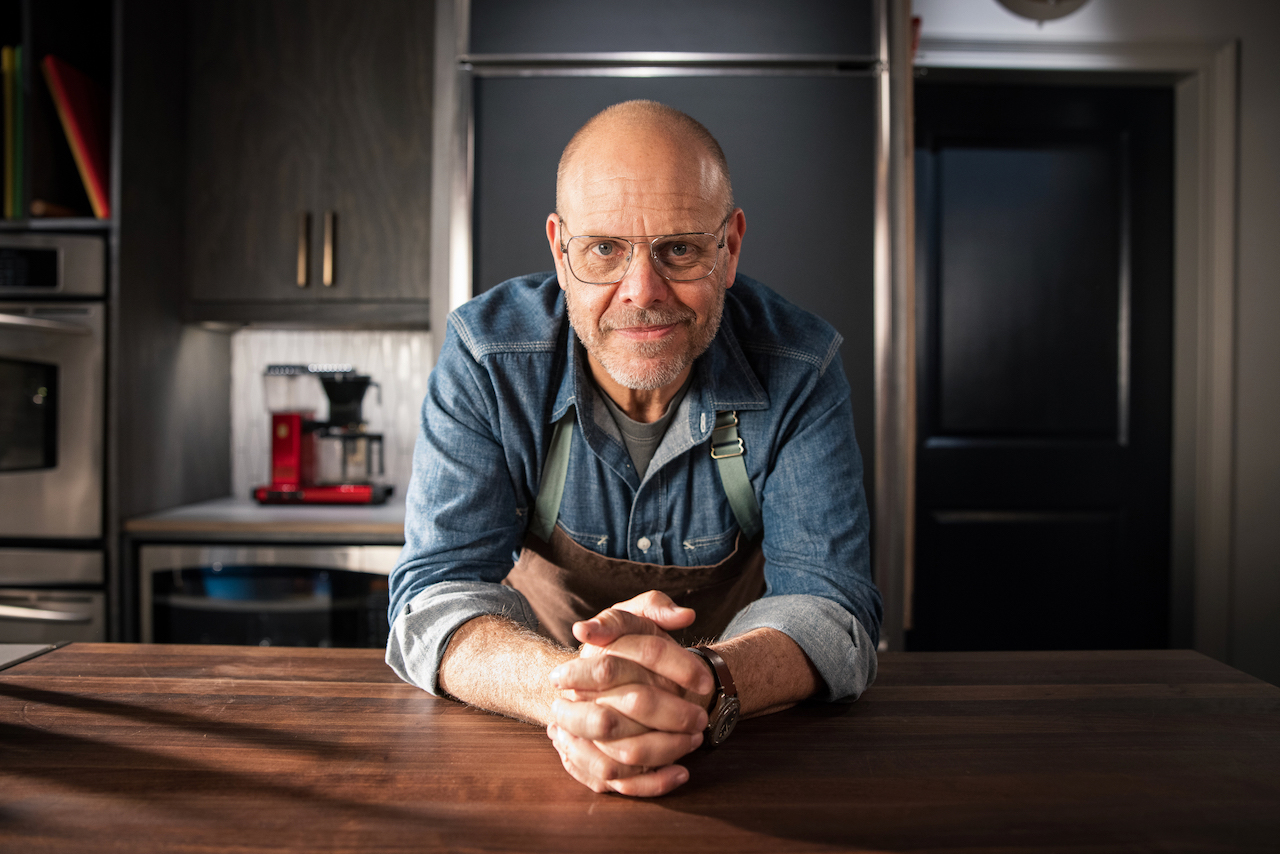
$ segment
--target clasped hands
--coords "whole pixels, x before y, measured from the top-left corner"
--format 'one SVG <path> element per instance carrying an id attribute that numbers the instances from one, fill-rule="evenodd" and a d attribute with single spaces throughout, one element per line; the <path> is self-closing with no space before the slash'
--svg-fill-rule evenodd
<path id="1" fill-rule="evenodd" d="M 700 745 L 708 719 L 706 709 L 715 687 L 710 668 L 701 658 L 680 646 L 667 632 L 689 626 L 695 618 L 694 610 L 677 606 L 667 595 L 652 590 L 573 625 L 573 634 L 583 645 L 577 658 L 556 666 L 548 675 L 558 694 L 547 731 L 568 773 L 595 792 L 612 792 L 633 796 L 660 796 L 688 781 L 688 770 L 674 762 Z"/>

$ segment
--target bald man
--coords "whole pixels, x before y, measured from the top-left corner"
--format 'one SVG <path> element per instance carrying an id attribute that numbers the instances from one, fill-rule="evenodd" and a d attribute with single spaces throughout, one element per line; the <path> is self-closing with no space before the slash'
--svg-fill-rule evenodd
<path id="1" fill-rule="evenodd" d="M 387 661 L 402 678 L 430 692 L 543 726 L 568 773 L 595 791 L 640 796 L 664 795 L 689 779 L 680 757 L 728 738 L 737 719 L 781 710 L 808 698 L 851 702 L 874 679 L 882 601 L 869 575 L 867 513 L 846 381 L 838 359 L 839 334 L 737 270 L 747 220 L 734 203 L 727 162 L 713 136 L 690 116 L 652 101 L 618 103 L 591 119 L 566 146 L 557 175 L 557 209 L 545 222 L 555 272 L 506 281 L 453 312 L 425 402 L 407 502 L 406 546 L 393 576 Z"/>

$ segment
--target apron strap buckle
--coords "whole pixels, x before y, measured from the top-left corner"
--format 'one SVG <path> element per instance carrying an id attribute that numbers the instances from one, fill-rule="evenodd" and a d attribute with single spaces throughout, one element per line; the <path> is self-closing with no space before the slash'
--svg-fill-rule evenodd
<path id="1" fill-rule="evenodd" d="M 763 529 L 760 508 L 745 465 L 745 445 L 737 430 L 740 422 L 735 411 L 717 412 L 711 439 L 710 456 L 716 462 L 724 490 L 734 516 L 747 540 L 754 539 Z"/>

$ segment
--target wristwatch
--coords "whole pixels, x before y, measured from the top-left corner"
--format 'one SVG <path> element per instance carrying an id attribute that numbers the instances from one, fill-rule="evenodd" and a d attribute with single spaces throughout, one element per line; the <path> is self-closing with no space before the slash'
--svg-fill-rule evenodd
<path id="1" fill-rule="evenodd" d="M 719 654 L 707 646 L 696 646 L 688 649 L 704 659 L 711 667 L 715 678 L 716 686 L 712 707 L 709 713 L 709 721 L 705 731 L 704 746 L 715 747 L 724 742 L 732 732 L 739 718 L 740 704 L 735 683 L 727 665 Z"/>

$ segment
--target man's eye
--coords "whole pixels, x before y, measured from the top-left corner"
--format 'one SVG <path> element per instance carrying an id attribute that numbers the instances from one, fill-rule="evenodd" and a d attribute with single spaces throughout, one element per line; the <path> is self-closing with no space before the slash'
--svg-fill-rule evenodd
<path id="1" fill-rule="evenodd" d="M 593 245 L 593 251 L 597 256 L 604 257 L 612 257 L 618 253 L 618 247 L 610 242 L 600 242 Z"/>
<path id="2" fill-rule="evenodd" d="M 658 245 L 656 253 L 659 259 L 668 263 L 687 263 L 696 259 L 699 255 L 698 246 L 686 241 L 670 241 Z"/>

